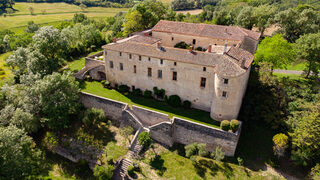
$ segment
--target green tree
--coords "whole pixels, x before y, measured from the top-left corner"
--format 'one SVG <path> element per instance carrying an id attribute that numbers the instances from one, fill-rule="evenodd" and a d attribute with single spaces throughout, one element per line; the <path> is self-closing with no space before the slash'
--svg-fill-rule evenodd
<path id="1" fill-rule="evenodd" d="M 41 166 L 43 166 L 41 161 L 43 157 L 41 151 L 35 148 L 35 143 L 33 142 L 31 137 L 27 136 L 24 131 L 13 126 L 5 127 L 0 127 L 0 179 L 23 179 L 28 176 L 38 174 Z"/>
<path id="2" fill-rule="evenodd" d="M 289 10 L 282 11 L 277 14 L 274 19 L 274 22 L 279 28 L 278 32 L 284 35 L 284 36 L 288 41 L 293 43 L 294 42 L 302 35 L 310 33 L 317 33 L 320 29 L 320 17 L 319 12 L 315 11 L 311 9 L 306 9 L 301 12 L 299 10 L 295 9 L 287 9 Z"/>
<path id="3" fill-rule="evenodd" d="M 124 29 L 124 34 L 127 35 L 133 32 L 140 31 L 144 30 L 145 26 L 142 24 L 141 23 L 142 19 L 142 15 L 136 10 L 133 11 L 128 13 L 127 13 L 125 17 L 126 21 L 123 25 Z"/>
<path id="4" fill-rule="evenodd" d="M 316 76 L 319 72 L 320 66 L 320 32 L 316 34 L 307 34 L 302 36 L 296 41 L 295 48 L 296 53 L 299 60 L 303 60 L 308 62 L 307 68 L 305 69 L 306 73 L 306 75 L 307 79 L 312 71 Z"/>
<path id="5" fill-rule="evenodd" d="M 25 28 L 25 32 L 32 33 L 36 32 L 39 28 L 39 25 L 34 23 L 33 21 L 29 21 L 26 30 Z"/>
<path id="6" fill-rule="evenodd" d="M 5 10 L 9 8 L 12 9 L 14 4 L 15 4 L 14 0 L 0 0 L 0 14 L 4 13 L 5 12 L 7 11 Z"/>
<path id="7" fill-rule="evenodd" d="M 96 165 L 94 169 L 94 176 L 99 180 L 111 180 L 113 175 L 114 167 L 112 165 L 102 166 Z"/>
<path id="8" fill-rule="evenodd" d="M 51 26 L 46 26 L 41 28 L 37 31 L 33 37 L 33 43 L 31 47 L 31 49 L 36 50 L 40 53 L 47 58 L 48 71 L 47 74 L 51 74 L 53 71 L 57 70 L 61 67 L 64 62 L 64 59 L 66 55 L 66 52 L 68 52 L 68 43 L 67 39 L 59 30 L 54 28 Z"/>
<path id="9" fill-rule="evenodd" d="M 86 126 L 90 126 L 94 124 L 98 125 L 101 121 L 102 122 L 106 120 L 106 117 L 104 111 L 102 109 L 90 108 L 85 111 L 84 116 L 82 119 L 82 121 Z"/>
<path id="10" fill-rule="evenodd" d="M 318 93 L 314 101 L 310 102 L 301 103 L 297 109 L 297 111 L 291 112 L 292 115 L 287 122 L 290 128 L 289 136 L 291 137 L 292 141 L 292 149 L 291 158 L 297 162 L 295 163 L 301 164 L 305 166 L 309 165 L 319 160 L 320 156 L 320 133 L 319 129 L 320 125 L 320 96 Z"/>
<path id="11" fill-rule="evenodd" d="M 12 55 L 11 55 L 6 59 L 6 63 L 10 66 L 12 67 L 12 71 L 13 71 L 15 75 L 20 75 L 26 72 L 27 70 L 27 62 L 29 59 L 29 55 L 30 51 L 29 49 L 20 47 L 15 51 L 14 51 Z"/>
<path id="12" fill-rule="evenodd" d="M 74 14 L 74 15 L 72 20 L 74 24 L 83 22 L 84 21 L 88 19 L 86 15 L 82 13 L 78 13 Z"/>
<path id="13" fill-rule="evenodd" d="M 273 149 L 275 153 L 278 157 L 284 156 L 285 152 L 286 148 L 287 150 L 288 144 L 288 138 L 285 134 L 281 133 L 274 135 L 273 138 L 273 142 L 274 144 Z"/>
<path id="14" fill-rule="evenodd" d="M 144 132 L 140 133 L 137 139 L 138 143 L 144 147 L 144 148 L 148 148 L 151 144 L 152 140 L 150 135 L 151 134 L 147 132 Z"/>
<path id="15" fill-rule="evenodd" d="M 255 18 L 255 24 L 259 29 L 259 31 L 263 34 L 266 28 L 267 28 L 271 25 L 271 21 L 274 16 L 276 12 L 276 8 L 272 6 L 268 5 L 262 5 L 254 9 L 253 15 Z"/>
<path id="16" fill-rule="evenodd" d="M 121 136 L 125 137 L 129 142 L 129 137 L 132 133 L 133 134 L 134 131 L 132 127 L 130 126 L 125 127 L 121 128 L 119 132 Z"/>
<path id="17" fill-rule="evenodd" d="M 272 70 L 275 68 L 282 68 L 286 67 L 286 65 L 294 61 L 295 55 L 294 49 L 292 44 L 288 42 L 284 39 L 283 38 L 281 34 L 277 34 L 272 37 L 266 37 L 258 46 L 257 53 L 256 51 L 255 58 L 255 62 L 267 62 L 272 63 Z"/>
<path id="18" fill-rule="evenodd" d="M 254 15 L 255 8 L 254 8 L 250 6 L 246 7 L 245 7 L 240 11 L 238 16 L 237 17 L 237 24 L 245 28 L 250 30 L 252 29 L 254 24 L 256 24 L 256 19 Z"/>
<path id="19" fill-rule="evenodd" d="M 53 73 L 52 75 L 46 75 L 43 79 L 37 80 L 34 84 L 30 89 L 28 93 L 31 100 L 30 104 L 35 104 L 39 110 L 39 111 L 36 115 L 41 117 L 41 122 L 48 126 L 50 129 L 57 130 L 68 127 L 70 118 L 70 115 L 74 114 L 78 111 L 79 105 L 79 90 L 78 83 L 70 72 L 61 74 L 57 73 Z"/>

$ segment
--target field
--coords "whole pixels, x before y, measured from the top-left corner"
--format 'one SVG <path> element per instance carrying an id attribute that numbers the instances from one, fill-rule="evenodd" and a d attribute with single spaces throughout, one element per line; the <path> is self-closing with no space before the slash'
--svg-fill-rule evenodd
<path id="1" fill-rule="evenodd" d="M 66 20 L 72 19 L 73 14 L 83 12 L 79 6 L 62 3 L 16 3 L 14 7 L 17 11 L 11 15 L 6 17 L 0 16 L 0 30 L 9 29 L 26 26 L 28 21 L 33 21 L 38 24 L 49 23 Z M 91 18 L 99 18 L 103 17 L 114 16 L 116 13 L 128 10 L 124 8 L 112 8 L 94 7 L 90 7 L 85 9 L 84 14 Z M 32 7 L 34 15 L 30 15 L 29 7 Z"/>

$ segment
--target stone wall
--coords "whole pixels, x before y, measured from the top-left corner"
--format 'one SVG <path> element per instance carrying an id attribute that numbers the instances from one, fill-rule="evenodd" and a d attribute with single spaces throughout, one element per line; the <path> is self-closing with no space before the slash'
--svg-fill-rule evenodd
<path id="1" fill-rule="evenodd" d="M 169 116 L 166 114 L 165 114 L 158 112 L 143 108 L 132 105 L 132 109 L 134 113 L 145 127 L 148 127 L 153 125 L 158 124 L 162 122 L 170 122 Z"/>
<path id="2" fill-rule="evenodd" d="M 152 138 L 159 143 L 171 147 L 175 142 L 187 145 L 196 142 L 201 143 L 205 143 L 208 151 L 215 151 L 217 146 L 221 147 L 226 156 L 234 156 L 241 130 L 241 123 L 238 131 L 235 133 L 225 131 L 215 128 L 176 117 L 170 120 L 167 114 L 160 113 L 135 106 L 131 108 L 125 103 L 120 102 L 82 92 L 81 101 L 86 108 L 91 108 L 93 107 L 103 109 L 107 116 L 121 125 L 124 126 L 130 125 L 136 130 L 142 127 L 149 129 Z"/>
<path id="3" fill-rule="evenodd" d="M 163 144 L 170 147 L 172 146 L 174 142 L 173 135 L 173 127 L 171 122 L 164 122 L 157 124 L 150 127 L 149 126 L 150 132 L 150 134 L 152 138 L 153 139 L 161 144 Z"/>
<path id="4" fill-rule="evenodd" d="M 240 132 L 236 133 L 233 133 L 225 131 L 204 125 L 177 118 L 174 118 L 173 126 L 174 130 L 174 134 L 173 134 L 175 142 L 183 144 L 190 144 L 196 142 L 201 143 L 205 143 L 208 151 L 215 151 L 217 146 L 221 147 L 224 152 L 226 156 L 234 156 L 237 145 Z"/>
<path id="5" fill-rule="evenodd" d="M 105 113 L 107 117 L 113 120 L 118 120 L 122 119 L 122 112 L 125 107 L 127 104 L 117 101 L 112 100 L 110 99 L 104 98 L 90 94 L 82 92 L 81 98 L 80 99 L 82 104 L 87 108 L 98 108 L 102 109 Z"/>

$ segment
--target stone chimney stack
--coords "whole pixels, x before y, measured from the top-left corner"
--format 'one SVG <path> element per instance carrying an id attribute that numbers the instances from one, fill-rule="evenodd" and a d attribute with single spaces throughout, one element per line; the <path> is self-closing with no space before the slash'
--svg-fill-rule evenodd
<path id="1" fill-rule="evenodd" d="M 208 51 L 208 53 L 212 53 L 212 44 L 209 44 Z"/>
<path id="2" fill-rule="evenodd" d="M 161 46 L 161 41 L 158 41 L 157 44 L 157 49 L 161 49 L 162 45 Z"/>
<path id="3" fill-rule="evenodd" d="M 117 38 L 115 36 L 113 39 L 113 43 L 117 43 Z"/>
<path id="4" fill-rule="evenodd" d="M 190 46 L 189 51 L 191 54 L 193 51 L 193 46 Z"/>

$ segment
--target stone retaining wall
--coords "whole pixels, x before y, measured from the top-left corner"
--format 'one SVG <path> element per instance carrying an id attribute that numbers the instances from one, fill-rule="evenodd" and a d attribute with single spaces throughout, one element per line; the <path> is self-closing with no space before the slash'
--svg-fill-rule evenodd
<path id="1" fill-rule="evenodd" d="M 136 116 L 140 119 L 141 123 L 146 127 L 152 126 L 153 125 L 158 124 L 162 122 L 170 122 L 169 116 L 166 114 L 154 111 L 140 107 L 134 106 L 133 104 L 132 109 L 132 110 Z"/>
<path id="2" fill-rule="evenodd" d="M 154 111 L 148 110 L 137 106 L 133 106 L 132 109 L 128 107 L 128 104 L 97 96 L 82 92 L 81 101 L 86 108 L 91 108 L 93 107 L 103 109 L 107 116 L 108 117 L 122 125 L 131 125 L 136 131 L 141 127 L 149 128 L 151 137 L 156 141 L 167 146 L 172 146 L 175 142 L 187 145 L 196 142 L 201 143 L 205 143 L 208 151 L 215 151 L 217 146 L 221 147 L 226 156 L 234 156 L 241 130 L 241 123 L 238 131 L 235 133 L 229 132 L 187 120 L 174 117 L 172 121 L 169 119 L 168 115 Z"/>

